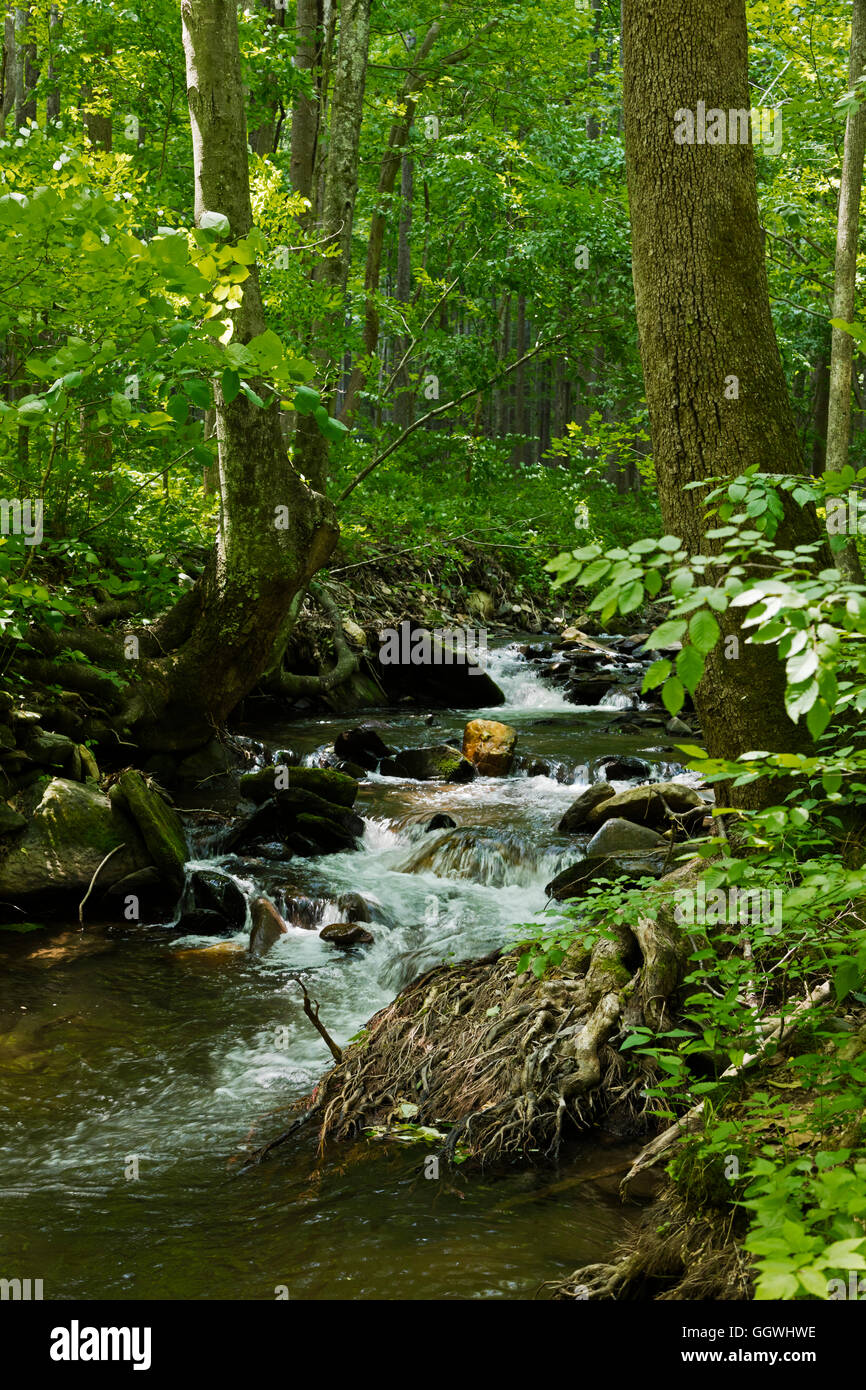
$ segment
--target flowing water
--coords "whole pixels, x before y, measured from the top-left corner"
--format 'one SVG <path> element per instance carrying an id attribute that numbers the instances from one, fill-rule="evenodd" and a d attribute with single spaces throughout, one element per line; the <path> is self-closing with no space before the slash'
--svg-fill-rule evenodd
<path id="1" fill-rule="evenodd" d="M 471 1175 L 459 1169 L 425 1180 L 422 1148 L 364 1141 L 319 1172 L 309 1141 L 285 1145 L 264 1165 L 237 1174 L 251 1137 L 259 1145 L 285 1128 L 284 1107 L 310 1091 L 331 1061 L 327 1048 L 304 1016 L 290 971 L 302 969 L 330 1033 L 343 1043 L 417 974 L 439 963 L 477 956 L 521 937 L 514 924 L 538 923 L 545 905 L 544 883 L 577 853 L 555 829 L 562 812 L 589 781 L 592 761 L 602 755 L 639 752 L 662 778 L 680 771 L 666 750 L 606 728 L 620 691 L 599 709 L 577 709 L 544 683 L 511 645 L 490 653 L 489 665 L 508 702 L 493 711 L 387 711 L 376 719 L 383 739 L 396 747 L 456 740 L 469 714 L 489 714 L 518 728 L 520 753 L 548 760 L 550 773 L 445 785 L 369 776 L 355 806 L 367 823 L 361 850 L 312 860 L 212 859 L 206 831 L 197 831 L 196 856 L 231 872 L 248 895 L 266 891 L 288 914 L 303 898 L 308 922 L 339 921 L 338 894 L 358 891 L 370 904 L 374 945 L 341 953 L 305 926 L 292 926 L 267 957 L 255 961 L 244 951 L 201 952 L 205 939 L 115 922 L 50 927 L 26 937 L 0 933 L 0 1278 L 43 1278 L 45 1298 L 272 1299 L 279 1288 L 298 1298 L 382 1298 L 525 1297 L 582 1262 L 606 1257 L 627 1222 L 612 1185 L 592 1178 L 611 1166 L 610 1150 L 577 1148 L 558 1171 Z M 309 760 L 353 719 L 344 715 L 244 728 L 273 747 L 291 746 Z M 425 820 L 444 810 L 459 829 L 424 834 Z"/>

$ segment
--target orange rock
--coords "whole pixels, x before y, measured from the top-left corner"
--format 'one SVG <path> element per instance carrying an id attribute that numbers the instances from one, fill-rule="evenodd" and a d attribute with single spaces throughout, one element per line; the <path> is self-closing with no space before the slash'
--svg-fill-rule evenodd
<path id="1" fill-rule="evenodd" d="M 513 761 L 517 739 L 517 731 L 510 726 L 491 720 L 476 719 L 467 723 L 464 732 L 462 749 L 464 757 L 475 765 L 482 776 L 507 776 Z"/>

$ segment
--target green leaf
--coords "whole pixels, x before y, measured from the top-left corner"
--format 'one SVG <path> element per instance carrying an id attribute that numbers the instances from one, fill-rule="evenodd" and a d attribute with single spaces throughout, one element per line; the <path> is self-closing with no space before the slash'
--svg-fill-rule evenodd
<path id="1" fill-rule="evenodd" d="M 699 610 L 691 619 L 689 625 L 689 635 L 692 645 L 701 655 L 705 655 L 712 650 L 721 635 L 721 630 L 716 620 L 708 610 Z"/>
<path id="2" fill-rule="evenodd" d="M 676 660 L 676 668 L 678 677 L 689 692 L 693 695 L 703 675 L 704 667 L 704 659 L 700 652 L 693 646 L 686 646 L 678 654 Z"/>
<path id="3" fill-rule="evenodd" d="M 231 404 L 240 392 L 240 378 L 238 372 L 228 367 L 222 374 L 220 389 L 223 399 L 226 405 Z"/>
<path id="4" fill-rule="evenodd" d="M 665 684 L 662 691 L 662 700 L 671 717 L 678 715 L 684 704 L 685 694 L 681 681 L 676 677 L 671 677 Z"/>

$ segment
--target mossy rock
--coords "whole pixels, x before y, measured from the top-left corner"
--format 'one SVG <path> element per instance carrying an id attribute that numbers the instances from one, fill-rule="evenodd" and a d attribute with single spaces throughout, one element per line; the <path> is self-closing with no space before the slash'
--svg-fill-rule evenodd
<path id="1" fill-rule="evenodd" d="M 0 897 L 14 900 L 47 894 L 61 890 L 86 890 L 100 865 L 99 887 L 104 888 L 151 862 L 151 857 L 135 823 L 123 809 L 114 805 L 95 786 L 58 778 L 42 778 L 16 799 L 16 807 L 29 821 L 24 833 L 8 851 L 0 867 Z"/>
<path id="2" fill-rule="evenodd" d="M 119 804 L 128 812 L 136 823 L 154 863 L 168 881 L 182 885 L 188 853 L 185 834 L 178 815 L 155 789 L 147 783 L 140 773 L 133 770 L 124 771 L 110 790 L 111 803 Z"/>

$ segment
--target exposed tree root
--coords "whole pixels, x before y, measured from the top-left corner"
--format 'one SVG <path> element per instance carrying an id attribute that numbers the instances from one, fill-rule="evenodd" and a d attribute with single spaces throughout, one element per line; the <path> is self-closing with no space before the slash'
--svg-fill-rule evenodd
<path id="1" fill-rule="evenodd" d="M 746 1216 L 736 1209 L 697 1208 L 672 1186 L 648 1207 L 642 1219 L 610 1263 L 582 1266 L 565 1280 L 545 1285 L 543 1291 L 557 1299 L 604 1300 L 748 1300 L 751 1296 L 751 1262 L 740 1243 Z"/>
<path id="2" fill-rule="evenodd" d="M 517 978 L 518 952 L 428 971 L 371 1020 L 365 1037 L 345 1049 L 343 1060 L 328 1073 L 315 1093 L 321 1143 L 356 1136 L 363 1130 L 396 1122 L 448 1128 L 445 1156 L 459 1148 L 480 1163 L 556 1160 L 563 1138 L 614 1113 L 621 1132 L 646 1133 L 645 1075 L 628 1071 L 614 1044 L 624 1029 L 660 1017 L 677 991 L 691 942 L 674 924 L 668 891 L 657 896 L 657 919 L 648 914 L 635 934 L 622 923 L 608 929 L 590 950 L 574 946 L 558 970 L 539 981 L 531 973 Z"/>
<path id="3" fill-rule="evenodd" d="M 323 694 L 341 684 L 357 671 L 359 664 L 358 656 L 351 650 L 345 638 L 340 610 L 331 595 L 320 585 L 312 583 L 308 587 L 309 593 L 330 621 L 336 662 L 332 668 L 317 675 L 291 673 L 281 669 L 271 676 L 267 685 L 282 694 L 295 698 Z M 282 643 L 283 651 L 285 647 L 285 638 Z M 279 661 L 283 660 L 281 651 Z"/>

